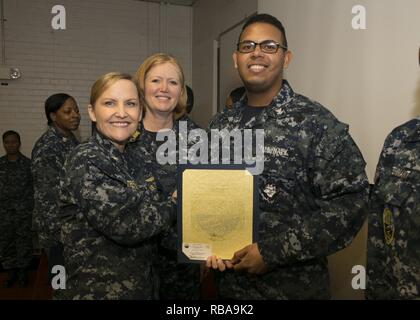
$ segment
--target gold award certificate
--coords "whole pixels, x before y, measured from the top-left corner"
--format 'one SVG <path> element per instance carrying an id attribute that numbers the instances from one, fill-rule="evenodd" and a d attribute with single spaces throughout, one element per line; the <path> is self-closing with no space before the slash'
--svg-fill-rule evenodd
<path id="1" fill-rule="evenodd" d="M 252 243 L 253 237 L 253 199 L 254 186 L 252 174 L 247 170 L 225 170 L 221 169 L 213 170 L 200 169 L 190 170 L 183 171 L 182 182 L 182 252 L 191 260 L 206 260 L 207 256 L 214 255 L 223 259 L 231 259 L 235 252 Z"/>

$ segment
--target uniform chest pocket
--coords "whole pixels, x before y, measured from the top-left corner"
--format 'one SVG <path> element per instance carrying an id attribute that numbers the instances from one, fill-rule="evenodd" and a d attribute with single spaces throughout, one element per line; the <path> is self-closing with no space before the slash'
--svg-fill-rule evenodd
<path id="1" fill-rule="evenodd" d="M 403 168 L 393 167 L 390 175 L 382 179 L 379 188 L 379 196 L 385 203 L 399 207 L 410 207 L 417 206 L 417 204 L 420 200 L 420 171 L 411 169 Z"/>

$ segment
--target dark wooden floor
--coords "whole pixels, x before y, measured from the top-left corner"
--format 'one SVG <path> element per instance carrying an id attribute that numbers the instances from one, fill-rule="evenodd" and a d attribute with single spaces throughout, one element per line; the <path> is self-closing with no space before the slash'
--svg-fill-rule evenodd
<path id="1" fill-rule="evenodd" d="M 4 288 L 3 285 L 4 280 L 7 278 L 7 274 L 3 269 L 0 275 L 0 300 L 50 300 L 52 295 L 52 290 L 48 282 L 47 275 L 47 262 L 45 256 L 35 256 L 34 259 L 34 265 L 29 269 L 32 269 L 28 272 L 29 278 L 28 286 L 24 288 L 19 288 L 16 284 L 10 288 Z"/>

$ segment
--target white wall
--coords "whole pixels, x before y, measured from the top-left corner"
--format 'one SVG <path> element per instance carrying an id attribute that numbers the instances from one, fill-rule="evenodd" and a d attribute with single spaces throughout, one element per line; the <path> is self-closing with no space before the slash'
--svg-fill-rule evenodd
<path id="1" fill-rule="evenodd" d="M 162 51 L 174 54 L 183 65 L 187 82 L 191 84 L 192 72 L 191 42 L 192 38 L 192 7 L 178 6 L 130 0 L 63 0 L 59 1 L 45 0 L 30 1 L 20 0 L 4 0 L 6 51 L 6 65 L 19 67 L 23 73 L 20 80 L 7 81 L 7 86 L 0 85 L 0 134 L 9 129 L 17 130 L 22 136 L 22 152 L 29 156 L 34 142 L 46 130 L 46 121 L 44 113 L 44 101 L 49 95 L 59 92 L 66 92 L 75 97 L 82 112 L 82 120 L 78 135 L 85 139 L 90 136 L 90 124 L 86 110 L 91 86 L 97 77 L 109 71 L 123 71 L 133 74 L 144 58 L 153 53 Z M 67 30 L 53 30 L 51 26 L 51 8 L 57 4 L 65 5 Z M 0 154 L 5 154 L 2 146 Z"/>
<path id="2" fill-rule="evenodd" d="M 234 28 L 225 33 L 220 37 L 219 46 L 219 102 L 219 111 L 223 110 L 226 103 L 226 99 L 229 95 L 232 90 L 240 86 L 243 86 L 243 83 L 236 68 L 234 66 L 232 54 L 236 49 L 236 45 L 238 41 L 238 38 L 243 26 L 243 23 L 240 23 Z"/>
<path id="3" fill-rule="evenodd" d="M 220 34 L 235 25 L 246 17 L 257 12 L 257 0 L 199 0 L 194 4 L 193 27 L 193 77 L 195 101 L 192 117 L 197 123 L 206 128 L 215 111 L 213 107 L 218 104 L 214 97 L 214 90 L 217 90 L 217 83 L 214 82 L 215 71 L 214 69 L 215 57 L 213 45 L 214 41 L 218 39 Z"/>

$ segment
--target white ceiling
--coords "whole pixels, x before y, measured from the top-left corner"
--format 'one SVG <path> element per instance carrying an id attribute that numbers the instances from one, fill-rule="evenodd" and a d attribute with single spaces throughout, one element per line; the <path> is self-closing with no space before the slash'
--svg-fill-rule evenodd
<path id="1" fill-rule="evenodd" d="M 140 0 L 138 1 L 154 2 L 158 3 L 162 2 L 163 3 L 167 3 L 177 5 L 187 6 L 191 6 L 196 2 L 199 0 Z"/>

